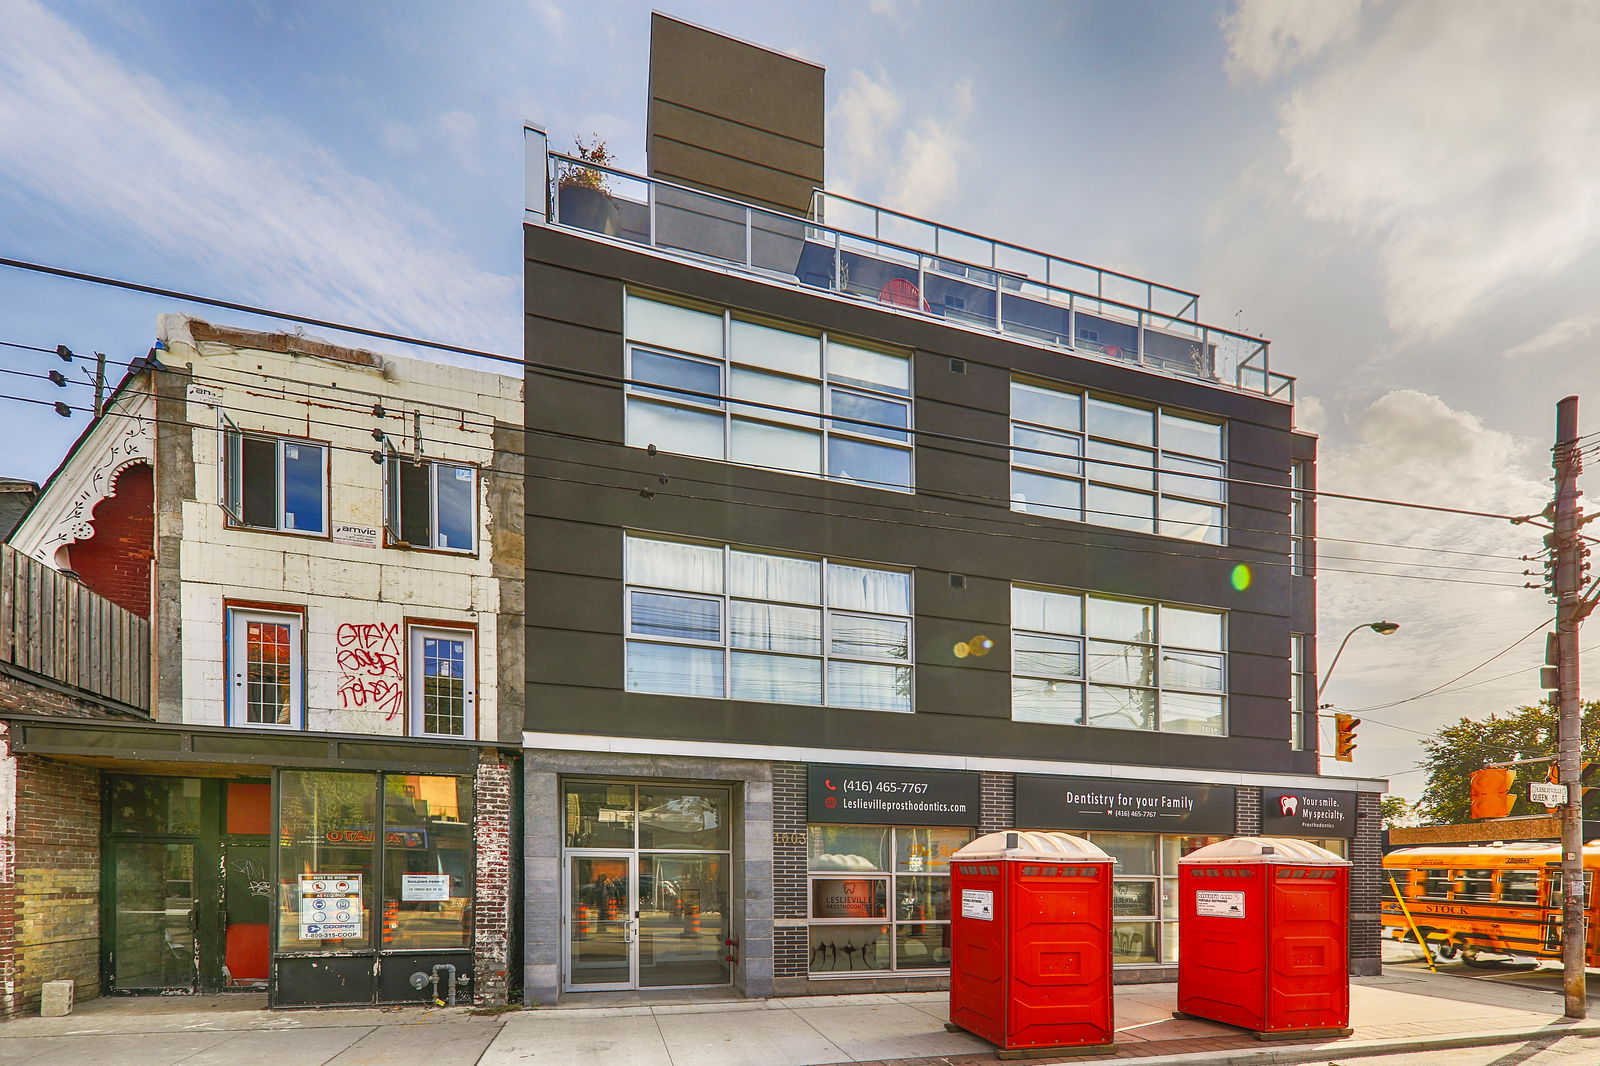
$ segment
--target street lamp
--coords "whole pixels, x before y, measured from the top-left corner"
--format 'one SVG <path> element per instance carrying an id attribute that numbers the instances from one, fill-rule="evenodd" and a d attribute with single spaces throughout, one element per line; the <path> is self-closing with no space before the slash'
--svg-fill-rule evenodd
<path id="1" fill-rule="evenodd" d="M 1317 701 L 1320 710 L 1322 703 L 1322 697 L 1339 659 L 1350 639 L 1359 631 L 1364 628 L 1369 628 L 1378 634 L 1386 636 L 1395 633 L 1400 627 L 1398 623 L 1386 621 L 1379 621 L 1355 626 L 1344 638 L 1327 670 L 1323 675 L 1321 683 L 1317 691 Z"/>

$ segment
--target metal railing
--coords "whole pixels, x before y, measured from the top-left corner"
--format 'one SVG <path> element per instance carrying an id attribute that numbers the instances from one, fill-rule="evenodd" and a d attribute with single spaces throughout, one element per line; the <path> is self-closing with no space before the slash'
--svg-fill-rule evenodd
<path id="1" fill-rule="evenodd" d="M 549 151 L 542 132 L 528 128 L 528 218 L 535 223 L 562 226 L 799 285 L 871 301 L 886 308 L 1080 354 L 1292 401 L 1293 378 L 1270 371 L 1268 341 L 1205 324 L 1195 318 L 1199 299 L 1192 293 L 981 237 L 822 192 L 815 204 L 851 205 L 871 212 L 869 234 L 804 218 Z M 911 223 L 927 227 L 928 240 L 905 243 L 880 236 L 885 226 Z M 1083 290 L 1058 283 L 1066 271 L 1088 272 Z M 1026 269 L 1029 256 L 1037 257 L 1038 277 Z"/>

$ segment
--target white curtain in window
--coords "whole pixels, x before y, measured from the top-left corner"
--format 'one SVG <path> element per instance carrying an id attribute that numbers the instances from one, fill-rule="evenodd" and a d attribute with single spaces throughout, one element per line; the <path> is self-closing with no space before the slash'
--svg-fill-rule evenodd
<path id="1" fill-rule="evenodd" d="M 910 575 L 902 572 L 887 571 L 831 563 L 828 568 L 828 604 L 832 607 L 886 614 L 910 615 Z"/>
<path id="2" fill-rule="evenodd" d="M 723 592 L 723 550 L 717 547 L 629 536 L 627 540 L 626 573 L 628 583 L 715 594 Z"/>
<path id="3" fill-rule="evenodd" d="M 822 664 L 820 660 L 734 651 L 731 656 L 732 682 L 732 698 L 737 699 L 816 705 L 821 703 Z"/>
<path id="4" fill-rule="evenodd" d="M 735 550 L 730 553 L 729 593 L 736 596 L 793 603 L 816 604 L 820 599 L 820 565 L 818 561 L 768 554 Z"/>
<path id="5" fill-rule="evenodd" d="M 816 655 L 821 653 L 821 613 L 820 609 L 738 601 L 731 604 L 730 627 L 733 647 Z"/>
<path id="6" fill-rule="evenodd" d="M 627 646 L 626 686 L 629 691 L 720 698 L 724 697 L 722 650 L 687 646 L 629 642 Z"/>

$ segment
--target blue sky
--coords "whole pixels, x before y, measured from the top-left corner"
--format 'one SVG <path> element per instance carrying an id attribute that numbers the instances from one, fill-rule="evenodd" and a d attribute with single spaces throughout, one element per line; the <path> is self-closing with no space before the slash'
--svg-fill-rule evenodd
<path id="1" fill-rule="evenodd" d="M 686 0 L 665 11 L 827 66 L 829 187 L 962 226 L 1201 292 L 1204 318 L 1273 338 L 1273 368 L 1297 376 L 1301 425 L 1321 434 L 1324 488 L 1521 514 L 1543 506 L 1554 402 L 1567 393 L 1596 395 L 1594 286 L 1600 267 L 1600 8 L 1577 0 L 1512 5 L 1488 0 L 968 3 L 892 0 L 790 6 Z M 522 121 L 544 124 L 558 148 L 597 132 L 629 169 L 642 166 L 649 5 L 625 2 L 147 4 L 8 0 L 0 51 L 0 254 L 500 351 L 520 353 Z M 1500 523 L 1330 502 L 1321 589 L 1324 662 L 1349 627 L 1387 615 L 1404 626 L 1395 637 L 1354 639 L 1327 698 L 1358 709 L 1415 695 L 1483 661 L 1538 624 L 1548 605 L 1514 585 L 1538 539 Z M 130 359 L 148 349 L 163 301 L 0 268 L 0 339 Z M 1535 637 L 1462 682 L 1516 675 L 1369 713 L 1356 770 L 1374 775 L 1410 769 L 1419 737 L 1447 719 L 1529 702 L 1542 645 Z M 0 473 L 42 480 L 82 426 L 38 407 L 0 400 Z M 0 394 L 55 400 L 49 383 L 0 374 Z M 0 368 L 44 372 L 54 357 L 0 347 Z M 1376 572 L 1491 582 L 1480 586 L 1409 580 Z M 1416 794 L 1415 774 L 1395 777 L 1397 792 Z M 223 322 L 268 323 L 195 308 Z"/>

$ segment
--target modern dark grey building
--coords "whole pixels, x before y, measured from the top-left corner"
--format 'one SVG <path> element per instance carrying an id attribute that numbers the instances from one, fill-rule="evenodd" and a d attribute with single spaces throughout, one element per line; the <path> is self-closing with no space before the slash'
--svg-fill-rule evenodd
<path id="1" fill-rule="evenodd" d="M 1118 858 L 1116 950 L 1119 980 L 1170 980 L 1176 958 L 1176 858 L 1215 838 L 1262 833 L 1314 838 L 1356 861 L 1352 969 L 1377 971 L 1378 781 L 1320 776 L 1315 709 L 1314 511 L 1314 438 L 1294 430 L 1293 381 L 1270 370 L 1268 342 L 1205 324 L 1196 294 L 886 210 L 822 191 L 823 71 L 813 65 L 654 15 L 648 175 L 629 174 L 555 152 L 531 126 L 525 235 L 528 489 L 525 978 L 530 1003 L 585 991 L 728 984 L 748 995 L 942 988 L 949 960 L 947 856 L 977 832 L 1014 827 L 1081 831 Z"/>

